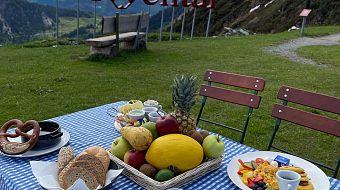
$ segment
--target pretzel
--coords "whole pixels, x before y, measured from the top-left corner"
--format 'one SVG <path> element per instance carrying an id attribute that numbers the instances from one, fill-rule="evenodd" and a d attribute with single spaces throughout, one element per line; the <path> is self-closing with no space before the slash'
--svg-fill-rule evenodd
<path id="1" fill-rule="evenodd" d="M 25 123 L 17 119 L 13 119 L 5 123 L 0 130 L 0 151 L 1 151 L 6 154 L 13 155 L 22 154 L 26 152 L 32 148 L 37 143 L 40 132 L 40 127 L 37 121 L 31 120 L 30 120 Z M 26 143 L 11 142 L 7 139 L 9 138 L 15 138 L 19 137 L 21 136 L 25 137 L 29 139 Z M 11 134 L 7 133 L 8 129 L 16 124 L 15 134 Z M 23 131 L 30 131 L 28 130 L 33 129 L 33 133 L 31 134 L 24 133 Z"/>

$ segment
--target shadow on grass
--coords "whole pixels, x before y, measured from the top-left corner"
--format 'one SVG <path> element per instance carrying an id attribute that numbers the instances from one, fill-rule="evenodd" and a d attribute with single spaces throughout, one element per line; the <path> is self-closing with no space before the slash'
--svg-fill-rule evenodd
<path id="1" fill-rule="evenodd" d="M 147 49 L 142 49 L 140 50 L 124 50 L 120 51 L 118 55 L 115 57 L 110 57 L 106 55 L 100 54 L 93 54 L 88 56 L 85 60 L 90 62 L 106 64 L 113 64 L 121 61 L 125 61 L 125 60 L 134 56 L 139 56 L 149 52 Z"/>

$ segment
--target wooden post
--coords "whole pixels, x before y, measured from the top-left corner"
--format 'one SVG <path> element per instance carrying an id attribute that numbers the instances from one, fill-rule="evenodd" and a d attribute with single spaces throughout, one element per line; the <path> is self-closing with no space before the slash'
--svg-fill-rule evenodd
<path id="1" fill-rule="evenodd" d="M 136 50 L 138 48 L 139 44 L 139 36 L 141 27 L 142 19 L 144 16 L 144 12 L 142 12 L 142 14 L 138 16 L 137 31 L 137 33 L 133 49 Z"/>
<path id="2" fill-rule="evenodd" d="M 120 13 L 116 12 L 116 20 L 115 24 L 116 32 L 116 52 L 118 55 L 119 51 L 119 14 Z"/>

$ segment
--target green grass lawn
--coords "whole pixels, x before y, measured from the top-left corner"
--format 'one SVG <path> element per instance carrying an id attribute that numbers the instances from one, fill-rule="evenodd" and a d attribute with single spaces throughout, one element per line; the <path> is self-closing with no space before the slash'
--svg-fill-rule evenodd
<path id="1" fill-rule="evenodd" d="M 203 83 L 202 79 L 205 71 L 211 69 L 261 77 L 266 78 L 266 87 L 264 92 L 260 93 L 262 100 L 260 109 L 254 111 L 245 140 L 245 144 L 261 150 L 265 150 L 269 141 L 275 121 L 270 115 L 273 104 L 279 102 L 276 98 L 277 92 L 281 85 L 288 85 L 334 96 L 340 97 L 340 80 L 339 47 L 309 47 L 300 49 L 299 52 L 327 64 L 325 67 L 298 64 L 281 57 L 265 53 L 263 47 L 275 45 L 300 36 L 298 31 L 291 33 L 285 33 L 239 37 L 208 39 L 196 39 L 192 41 L 177 41 L 148 44 L 148 50 L 140 52 L 124 52 L 117 58 L 100 62 L 92 62 L 87 59 L 90 48 L 83 46 L 61 46 L 57 48 L 22 48 L 18 46 L 12 46 L 0 47 L 0 105 L 1 109 L 0 124 L 12 118 L 42 120 L 109 103 L 122 100 L 138 99 L 142 100 L 155 99 L 162 103 L 166 111 L 171 111 L 171 87 L 172 81 L 176 74 L 183 73 L 195 74 L 200 78 L 199 83 Z M 329 135 L 290 125 L 284 122 L 277 138 L 281 145 L 304 156 L 320 160 L 334 166 L 340 154 L 340 139 Z M 248 109 L 225 104 L 213 100 L 209 100 L 204 114 L 208 117 L 235 127 L 242 127 Z M 307 35 L 317 35 L 333 33 L 340 31 L 340 27 L 307 28 Z M 240 134 L 227 130 L 223 130 L 222 134 L 227 137 L 239 141 Z M 217 132 L 222 128 L 201 123 L 201 127 Z M 200 106 L 201 97 L 193 110 L 196 114 Z M 339 116 L 329 115 L 339 120 Z"/>

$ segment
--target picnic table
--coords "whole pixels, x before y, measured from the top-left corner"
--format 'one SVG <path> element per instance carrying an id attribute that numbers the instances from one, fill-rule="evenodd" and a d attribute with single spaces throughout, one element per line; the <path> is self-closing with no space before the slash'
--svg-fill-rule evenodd
<path id="1" fill-rule="evenodd" d="M 109 149 L 114 139 L 120 135 L 114 127 L 114 119 L 107 114 L 107 110 L 113 107 L 117 108 L 126 103 L 122 101 L 93 108 L 50 119 L 52 121 L 59 123 L 59 125 L 70 133 L 71 137 L 69 144 L 72 147 L 77 155 L 90 146 L 98 145 Z M 29 161 L 56 161 L 58 156 L 58 150 L 49 154 L 41 156 L 28 158 L 15 158 L 3 156 L 0 156 L 0 190 L 29 190 L 42 189 L 33 175 L 30 166 Z M 258 151 L 255 149 L 250 147 L 236 142 L 227 138 L 223 138 L 226 147 L 221 167 L 219 169 L 209 173 L 202 177 L 181 188 L 186 189 L 215 189 L 238 190 L 239 188 L 233 184 L 227 174 L 227 166 L 233 157 L 244 153 Z M 110 189 L 143 189 L 124 175 L 120 175 L 112 185 Z M 340 180 L 329 177 L 330 185 L 332 190 L 340 190 Z"/>

